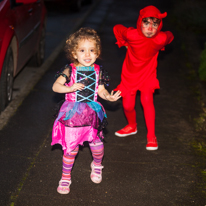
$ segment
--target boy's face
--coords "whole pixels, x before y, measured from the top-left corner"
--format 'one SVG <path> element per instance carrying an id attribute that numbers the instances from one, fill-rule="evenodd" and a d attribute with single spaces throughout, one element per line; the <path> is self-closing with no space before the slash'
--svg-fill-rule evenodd
<path id="1" fill-rule="evenodd" d="M 150 38 L 154 36 L 157 32 L 157 31 L 159 24 L 151 19 L 147 19 L 146 21 L 142 21 L 141 26 L 141 30 L 145 37 Z"/>

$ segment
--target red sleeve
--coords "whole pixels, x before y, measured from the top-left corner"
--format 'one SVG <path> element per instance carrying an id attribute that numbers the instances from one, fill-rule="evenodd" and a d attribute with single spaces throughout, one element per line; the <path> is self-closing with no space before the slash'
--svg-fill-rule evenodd
<path id="1" fill-rule="evenodd" d="M 166 45 L 171 43 L 172 42 L 174 38 L 173 34 L 169 31 L 166 31 L 161 33 L 164 34 L 165 38 L 164 36 L 165 39 L 164 42 L 163 46 L 164 45 L 161 49 L 162 52 L 163 50 L 164 52 L 165 48 Z"/>
<path id="2" fill-rule="evenodd" d="M 117 43 L 118 47 L 124 46 L 128 46 L 127 39 L 126 34 L 127 36 L 127 28 L 125 26 L 118 24 L 119 25 L 115 25 L 113 29 L 114 34 L 117 40 L 116 45 Z"/>
<path id="3" fill-rule="evenodd" d="M 167 34 L 167 39 L 165 43 L 165 45 L 169 44 L 173 41 L 174 37 L 174 35 L 169 31 L 165 31 L 166 36 Z"/>

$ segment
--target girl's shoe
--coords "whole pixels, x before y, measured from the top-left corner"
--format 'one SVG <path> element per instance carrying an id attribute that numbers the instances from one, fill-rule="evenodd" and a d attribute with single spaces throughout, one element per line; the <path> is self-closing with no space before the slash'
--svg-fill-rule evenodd
<path id="1" fill-rule="evenodd" d="M 57 189 L 57 192 L 61 194 L 68 194 L 70 191 L 71 179 L 70 181 L 68 180 L 62 180 L 62 178 L 59 182 L 59 185 Z M 69 184 L 67 186 L 63 185 L 63 183 Z"/>
<path id="2" fill-rule="evenodd" d="M 102 169 L 105 167 L 101 166 L 96 166 L 92 163 L 94 162 L 91 163 L 91 168 L 92 170 L 90 176 L 91 180 L 95 183 L 97 184 L 101 182 L 102 180 Z M 97 169 L 101 172 L 99 174 L 95 172 L 95 169 Z"/>

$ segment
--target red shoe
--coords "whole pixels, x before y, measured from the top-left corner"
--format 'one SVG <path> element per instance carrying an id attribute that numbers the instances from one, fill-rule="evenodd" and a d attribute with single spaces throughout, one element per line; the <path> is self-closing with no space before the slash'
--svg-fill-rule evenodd
<path id="1" fill-rule="evenodd" d="M 136 128 L 129 126 L 131 125 L 128 125 L 126 126 L 122 129 L 116 132 L 115 131 L 115 135 L 121 137 L 125 137 L 131 135 L 133 135 L 137 133 L 137 127 L 134 127 Z"/>
<path id="2" fill-rule="evenodd" d="M 158 149 L 158 145 L 156 137 L 155 138 L 154 137 L 152 141 L 150 140 L 148 140 L 148 142 L 146 146 L 146 149 L 149 150 L 157 150 Z"/>

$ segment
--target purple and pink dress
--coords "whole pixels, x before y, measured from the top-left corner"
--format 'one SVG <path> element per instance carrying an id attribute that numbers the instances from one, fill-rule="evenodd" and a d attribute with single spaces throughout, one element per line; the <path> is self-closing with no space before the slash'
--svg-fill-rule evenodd
<path id="1" fill-rule="evenodd" d="M 68 154 L 76 148 L 79 144 L 82 145 L 84 141 L 93 142 L 98 141 L 104 139 L 102 130 L 107 124 L 105 111 L 103 107 L 97 100 L 98 86 L 104 84 L 108 84 L 108 75 L 100 66 L 96 64 L 92 67 L 75 67 L 74 64 L 70 64 L 71 65 L 66 67 L 70 68 L 70 75 L 69 80 L 64 84 L 67 86 L 71 86 L 75 83 L 81 83 L 85 85 L 84 90 L 65 94 L 65 100 L 60 109 L 57 117 L 55 121 L 53 126 L 52 137 L 52 141 L 51 145 L 58 144 L 62 145 L 62 149 L 64 150 L 64 154 Z"/>

